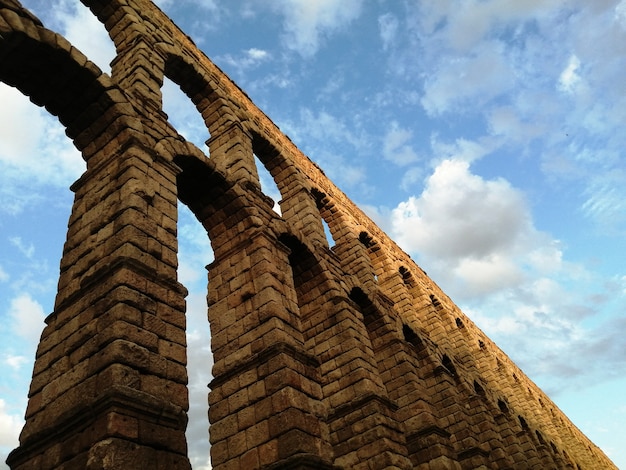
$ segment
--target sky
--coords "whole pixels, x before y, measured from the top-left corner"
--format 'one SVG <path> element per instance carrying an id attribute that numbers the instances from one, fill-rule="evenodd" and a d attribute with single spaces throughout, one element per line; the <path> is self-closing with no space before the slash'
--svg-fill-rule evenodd
<path id="1" fill-rule="evenodd" d="M 626 80 L 626 0 L 186 0 L 161 0 L 157 3 L 225 73 L 360 207 L 384 229 L 512 360 L 553 399 L 566 415 L 620 467 L 626 469 L 626 242 Z M 13 89 L 0 84 L 0 458 L 16 446 L 23 419 L 34 354 L 45 316 L 52 311 L 63 243 L 73 195 L 68 188 L 84 169 L 84 163 L 58 122 Z M 179 222 L 179 279 L 188 289 L 188 328 L 191 417 L 188 440 L 194 469 L 209 469 L 205 391 L 211 362 L 205 307 L 206 270 L 213 254 L 202 228 L 183 206 Z M 108 74 L 114 50 L 105 30 L 80 2 L 67 0 L 22 0 L 49 28 L 62 34 Z M 165 111 L 181 133 L 206 151 L 208 134 L 192 104 L 171 81 L 163 85 Z M 278 201 L 278 190 L 266 173 L 261 172 L 263 191 Z"/>

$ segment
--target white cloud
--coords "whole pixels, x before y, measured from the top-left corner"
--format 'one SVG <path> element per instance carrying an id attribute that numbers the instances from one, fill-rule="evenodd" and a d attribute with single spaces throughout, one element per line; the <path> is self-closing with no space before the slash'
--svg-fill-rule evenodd
<path id="1" fill-rule="evenodd" d="M 210 332 L 207 314 L 207 271 L 204 267 L 213 261 L 213 253 L 207 233 L 188 208 L 179 202 L 178 238 L 179 242 L 179 263 L 178 274 L 179 280 L 188 290 L 186 314 L 187 325 L 186 329 L 188 373 L 189 381 L 188 385 L 190 409 L 186 435 L 189 446 L 189 457 L 194 468 L 210 470 L 208 431 L 208 384 L 211 378 L 213 360 L 210 348 Z"/>
<path id="2" fill-rule="evenodd" d="M 234 56 L 229 54 L 217 57 L 216 60 L 221 61 L 231 66 L 239 72 L 240 74 L 249 69 L 257 66 L 271 59 L 271 55 L 268 51 L 256 48 L 251 48 L 246 50 L 243 50 L 240 56 Z"/>
<path id="3" fill-rule="evenodd" d="M 435 279 L 443 282 L 454 297 L 466 299 L 483 296 L 519 285 L 530 276 L 536 276 L 549 272 L 557 272 L 562 268 L 560 247 L 554 240 L 534 227 L 529 208 L 522 193 L 503 179 L 487 180 L 471 172 L 469 163 L 465 160 L 447 159 L 439 163 L 430 177 L 426 179 L 424 191 L 418 196 L 412 196 L 392 210 L 388 224 L 391 235 L 405 250 L 418 256 L 421 264 Z"/>
<path id="4" fill-rule="evenodd" d="M 314 55 L 317 51 L 323 38 L 346 26 L 360 15 L 361 11 L 362 0 L 280 0 L 271 4 L 284 16 L 285 40 L 285 45 L 305 57 Z"/>
<path id="5" fill-rule="evenodd" d="M 472 294 L 478 296 L 517 285 L 523 280 L 524 274 L 513 258 L 507 256 L 507 253 L 495 253 L 478 258 L 462 258 L 454 268 L 452 272 L 454 276 L 463 281 L 463 283 Z"/>
<path id="6" fill-rule="evenodd" d="M 406 191 L 411 191 L 414 186 L 424 178 L 424 168 L 417 166 L 410 168 L 404 172 L 400 185 L 401 188 Z"/>
<path id="7" fill-rule="evenodd" d="M 492 108 L 489 112 L 487 119 L 491 134 L 504 138 L 509 143 L 514 143 L 527 144 L 533 139 L 541 135 L 544 129 L 537 123 L 526 121 L 519 110 L 514 107 L 510 106 L 500 106 Z"/>
<path id="8" fill-rule="evenodd" d="M 416 72 L 424 77 L 421 103 L 429 115 L 448 119 L 460 112 L 487 121 L 489 133 L 509 149 L 516 145 L 518 154 L 530 158 L 539 158 L 544 175 L 559 183 L 565 182 L 581 195 L 580 212 L 595 224 L 595 229 L 607 233 L 623 233 L 626 219 L 622 201 L 626 200 L 623 157 L 624 135 L 622 128 L 626 118 L 626 82 L 615 79 L 626 65 L 626 52 L 622 45 L 626 42 L 625 2 L 614 0 L 595 2 L 547 0 L 517 1 L 511 0 L 422 2 L 414 11 L 411 47 L 418 52 L 406 52 L 420 67 Z"/>
<path id="9" fill-rule="evenodd" d="M 0 448 L 9 449 L 16 448 L 19 442 L 18 437 L 23 425 L 23 420 L 7 411 L 7 405 L 4 399 L 0 398 Z"/>
<path id="10" fill-rule="evenodd" d="M 45 317 L 43 308 L 40 303 L 35 300 L 28 294 L 22 294 L 12 299 L 9 308 L 9 315 L 12 320 L 12 326 L 14 333 L 26 340 L 33 347 L 37 345 L 44 325 L 44 321 Z"/>
<path id="11" fill-rule="evenodd" d="M 0 282 L 5 282 L 9 280 L 10 278 L 9 274 L 0 266 Z"/>
<path id="12" fill-rule="evenodd" d="M 470 0 L 462 2 L 447 0 L 438 2 L 427 2 L 420 12 L 423 17 L 420 22 L 427 32 L 432 33 L 437 32 L 445 44 L 459 51 L 467 51 L 475 47 L 491 34 L 493 30 L 534 20 L 552 15 L 555 9 L 562 6 L 562 2 L 558 0 L 529 0 L 525 1 L 511 0 Z"/>
<path id="13" fill-rule="evenodd" d="M 11 367 L 11 368 L 15 370 L 19 370 L 24 364 L 28 364 L 32 360 L 20 355 L 7 355 L 4 360 L 4 363 Z"/>
<path id="14" fill-rule="evenodd" d="M 562 91 L 568 93 L 574 93 L 577 86 L 581 80 L 579 73 L 579 69 L 581 65 L 580 61 L 576 55 L 572 55 L 569 60 L 568 64 L 561 74 L 559 78 L 558 84 L 558 88 Z"/>
<path id="15" fill-rule="evenodd" d="M 431 137 L 431 145 L 434 155 L 434 161 L 453 160 L 463 161 L 469 163 L 476 161 L 495 151 L 500 145 L 499 141 L 488 137 L 477 140 L 471 140 L 460 138 L 451 143 L 440 140 L 436 134 Z"/>
<path id="16" fill-rule="evenodd" d="M 0 100 L 3 104 L 3 110 L 10 110 L 10 112 L 0 112 L 0 161 L 13 165 L 35 165 L 30 161 L 36 155 L 38 142 L 44 138 L 46 133 L 46 113 L 32 103 L 16 89 L 0 82 Z"/>
<path id="17" fill-rule="evenodd" d="M 58 121 L 44 110 L 34 105 L 17 90 L 0 83 L 0 100 L 11 112 L 0 113 L 0 171 L 3 183 L 0 189 L 0 211 L 11 213 L 19 213 L 28 205 L 40 199 L 39 192 L 44 185 L 66 188 L 81 174 L 85 167 L 84 162 L 70 140 L 65 136 L 64 129 Z"/>
<path id="18" fill-rule="evenodd" d="M 189 414 L 189 423 L 187 428 L 186 435 L 190 450 L 189 455 L 193 468 L 204 469 L 210 469 L 208 430 L 209 425 L 208 418 L 208 384 L 212 378 L 212 371 L 213 359 L 210 347 L 209 323 L 207 317 L 206 287 L 191 291 L 187 299 L 187 349 L 189 382 L 188 386 L 190 407 Z"/>
<path id="19" fill-rule="evenodd" d="M 193 341 L 191 338 L 188 342 L 188 364 L 189 382 L 188 386 L 190 406 L 189 415 L 190 419 L 186 432 L 186 436 L 190 450 L 189 455 L 193 468 L 210 468 L 209 448 L 210 450 L 208 431 L 209 426 L 208 415 L 208 389 L 207 385 L 211 379 L 210 373 L 212 365 L 211 354 L 206 342 Z M 202 344 L 206 345 L 203 349 Z"/>
<path id="20" fill-rule="evenodd" d="M 323 110 L 316 112 L 308 108 L 302 108 L 300 111 L 300 121 L 297 125 L 291 124 L 294 132 L 300 136 L 310 138 L 323 143 L 347 144 L 356 150 L 361 150 L 369 145 L 369 140 L 359 131 L 354 128 L 355 123 L 348 121 L 341 117 Z M 336 144 L 331 147 L 336 148 Z"/>
<path id="21" fill-rule="evenodd" d="M 419 259 L 419 263 L 429 274 L 492 339 L 511 354 L 514 360 L 549 393 L 557 394 L 562 384 L 574 382 L 580 384 L 598 379 L 598 374 L 608 366 L 618 378 L 626 369 L 626 343 L 619 332 L 624 329 L 622 316 L 602 322 L 599 313 L 605 305 L 615 305 L 616 310 L 623 308 L 624 286 L 618 277 L 611 284 L 579 265 L 566 261 L 561 244 L 550 235 L 536 230 L 528 206 L 521 192 L 502 179 L 488 180 L 472 173 L 469 161 L 448 159 L 439 163 L 430 177 L 426 179 L 423 192 L 399 204 L 388 216 L 375 208 L 368 210 L 402 247 Z M 596 360 L 605 362 L 605 368 L 593 367 Z"/>
<path id="22" fill-rule="evenodd" d="M 615 18 L 621 26 L 625 29 L 626 29 L 626 0 L 622 0 L 615 8 Z"/>
<path id="23" fill-rule="evenodd" d="M 410 144 L 410 142 L 413 136 L 410 130 L 400 127 L 397 121 L 392 121 L 383 139 L 383 154 L 384 158 L 398 165 L 403 166 L 417 161 L 419 157 Z"/>
<path id="24" fill-rule="evenodd" d="M 178 85 L 166 77 L 162 87 L 162 93 L 163 109 L 166 113 L 170 122 L 184 138 L 208 154 L 208 149 L 206 142 L 210 137 L 209 132 L 202 117 L 191 100 L 184 94 Z"/>
<path id="25" fill-rule="evenodd" d="M 214 12 L 218 10 L 215 0 L 188 0 L 186 1 L 206 11 Z M 180 0 L 177 1 L 180 2 Z"/>
<path id="26" fill-rule="evenodd" d="M 506 347 L 516 363 L 537 382 L 550 395 L 555 396 L 564 390 L 579 386 L 587 386 L 591 383 L 622 377 L 626 369 L 626 342 L 623 337 L 624 319 L 618 314 L 606 321 L 597 321 L 597 306 L 592 299 L 585 299 L 582 292 L 563 288 L 563 280 L 540 278 L 523 283 L 515 290 L 504 291 L 490 297 L 484 302 L 471 307 L 463 306 L 463 310 L 497 343 Z"/>
<path id="27" fill-rule="evenodd" d="M 191 292 L 195 290 L 206 291 L 207 273 L 205 267 L 213 261 L 214 257 L 209 238 L 205 229 L 197 220 L 190 210 L 183 203 L 178 203 L 179 216 L 178 229 L 179 251 L 179 266 L 178 273 L 179 281 L 187 287 Z"/>
<path id="28" fill-rule="evenodd" d="M 472 256 L 478 258 L 491 254 L 493 250 L 505 248 L 514 244 L 528 224 L 528 210 L 521 194 L 503 179 L 487 181 L 469 171 L 469 163 L 459 160 L 444 160 L 428 179 L 426 188 L 420 197 L 412 197 L 398 206 L 394 211 L 394 229 L 398 239 L 409 251 L 424 252 L 437 256 L 452 258 Z"/>
<path id="29" fill-rule="evenodd" d="M 298 121 L 287 120 L 280 122 L 280 129 L 293 140 L 305 154 L 311 148 L 313 160 L 323 168 L 326 175 L 340 185 L 354 187 L 363 183 L 366 175 L 362 156 L 370 151 L 370 138 L 359 126 L 359 121 L 353 115 L 351 120 L 323 110 L 315 112 L 308 108 L 301 108 Z M 350 158 L 354 156 L 361 156 L 357 158 Z"/>
<path id="30" fill-rule="evenodd" d="M 251 48 L 246 51 L 247 56 L 252 60 L 260 61 L 265 60 L 271 55 L 267 52 L 267 51 L 255 48 Z"/>

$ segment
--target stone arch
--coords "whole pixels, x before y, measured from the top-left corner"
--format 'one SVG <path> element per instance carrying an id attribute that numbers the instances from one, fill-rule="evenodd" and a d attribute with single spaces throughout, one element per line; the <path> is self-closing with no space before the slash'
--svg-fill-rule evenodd
<path id="1" fill-rule="evenodd" d="M 332 199 L 317 188 L 311 188 L 312 195 L 315 201 L 327 233 L 327 236 L 329 247 L 333 248 L 347 233 L 346 227 L 342 220 L 341 213 L 337 208 Z"/>
<path id="2" fill-rule="evenodd" d="M 399 274 L 402 278 L 404 284 L 406 284 L 408 289 L 410 289 L 415 288 L 417 284 L 416 283 L 415 279 L 410 270 L 404 265 L 400 265 L 398 269 Z"/>
<path id="3" fill-rule="evenodd" d="M 205 72 L 201 71 L 197 65 L 186 60 L 181 53 L 170 45 L 162 43 L 158 43 L 156 47 L 160 55 L 164 57 L 163 71 L 163 75 L 166 76 L 178 85 L 186 96 L 190 99 L 204 120 L 208 131 L 215 121 L 211 119 L 212 111 L 209 107 L 220 97 L 217 93 L 217 86 L 213 83 Z"/>
<path id="4" fill-rule="evenodd" d="M 231 237 L 239 221 L 249 220 L 251 224 L 248 228 L 262 225 L 255 208 L 248 205 L 247 196 L 240 190 L 219 171 L 213 161 L 203 156 L 180 154 L 174 157 L 174 163 L 183 170 L 177 175 L 178 198 L 188 206 L 205 228 L 213 244 L 216 258 L 229 244 L 221 242 Z"/>
<path id="5" fill-rule="evenodd" d="M 33 16 L 24 12 L 19 14 L 12 10 L 2 10 L 2 15 L 12 15 L 12 28 L 3 32 L 0 41 L 0 53 L 3 62 L 0 71 L 0 80 L 17 88 L 34 103 L 45 108 L 65 126 L 67 135 L 73 140 L 76 147 L 83 152 L 84 159 L 88 157 L 85 153 L 86 148 L 96 140 L 104 127 L 111 125 L 136 129 L 141 126 L 137 122 L 131 123 L 133 113 L 129 111 L 128 102 L 120 93 L 113 90 L 109 78 L 94 64 L 60 35 L 44 28 Z"/>
<path id="6" fill-rule="evenodd" d="M 289 273 L 295 265 L 312 260 L 312 252 L 292 236 L 279 236 L 277 229 L 283 228 L 269 208 L 259 207 L 258 195 L 227 179 L 210 159 L 201 160 L 192 156 L 179 155 L 173 160 L 182 170 L 178 176 L 179 195 L 205 227 L 214 247 L 215 261 L 208 266 L 209 278 L 208 313 L 212 336 L 211 343 L 214 358 L 213 379 L 210 385 L 209 411 L 212 465 L 229 464 L 228 444 L 233 438 L 246 440 L 246 435 L 255 434 L 256 443 L 250 442 L 253 448 L 265 443 L 276 447 L 282 455 L 289 457 L 307 450 L 318 449 L 326 459 L 331 453 L 327 430 L 320 420 L 322 394 L 313 383 L 318 375 L 319 360 L 307 351 L 299 303 L 304 303 Z M 232 416 L 251 414 L 249 418 L 233 428 Z M 258 377 L 258 384 L 240 381 L 239 374 Z M 294 446 L 293 436 L 306 431 L 306 437 Z M 258 414 L 257 406 L 267 410 L 267 415 Z M 307 282 L 297 276 L 295 282 Z M 312 426 L 301 429 L 305 422 Z M 296 256 L 297 260 L 289 260 L 290 255 Z M 285 424 L 277 427 L 277 420 Z"/>
<path id="7" fill-rule="evenodd" d="M 281 196 L 280 205 L 282 218 L 289 224 L 293 231 L 301 232 L 303 236 L 317 246 L 328 246 L 322 222 L 322 217 L 315 198 L 314 189 L 294 164 L 286 149 L 280 149 L 266 136 L 250 123 L 252 138 L 252 151 L 272 177 Z"/>
<path id="8" fill-rule="evenodd" d="M 306 350 L 313 352 L 319 339 L 316 338 L 314 325 L 323 318 L 324 306 L 342 294 L 339 287 L 329 274 L 328 265 L 315 254 L 314 248 L 294 234 L 284 233 L 279 236 L 279 241 L 289 249 L 288 257 L 295 290 L 297 304 L 301 320 L 304 327 L 303 331 Z"/>

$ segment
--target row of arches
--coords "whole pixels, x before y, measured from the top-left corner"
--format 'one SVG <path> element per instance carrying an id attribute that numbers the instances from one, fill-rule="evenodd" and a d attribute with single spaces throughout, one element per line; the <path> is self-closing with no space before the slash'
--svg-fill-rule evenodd
<path id="1" fill-rule="evenodd" d="M 176 200 L 188 206 L 210 237 L 215 259 L 209 266 L 208 312 L 214 361 L 209 404 L 211 452 L 215 469 L 305 463 L 316 468 L 376 466 L 385 458 L 404 469 L 432 460 L 489 461 L 489 451 L 503 450 L 480 427 L 484 420 L 498 433 L 509 431 L 481 400 L 494 384 L 454 327 L 455 308 L 426 275 L 325 177 L 305 155 L 149 1 L 115 2 L 84 1 L 108 30 L 117 52 L 109 76 L 13 2 L 0 2 L 3 20 L 0 79 L 17 87 L 60 119 L 87 162 L 87 172 L 74 187 L 76 198 L 63 257 L 56 305 L 40 344 L 21 449 L 11 457 L 16 469 L 46 460 L 58 445 L 62 450 L 49 465 L 138 458 L 145 462 L 169 459 L 181 468 L 188 468 L 184 435 L 187 416 L 184 287 L 177 282 Z M 192 103 L 206 126 L 208 154 L 179 135 L 163 111 L 162 88 L 165 78 L 172 80 Z M 279 212 L 262 191 L 258 162 L 268 171 L 280 195 Z M 74 432 L 71 425 L 82 412 L 91 417 Z M 112 438 L 111 451 L 91 445 Z M 508 462 L 513 453 L 506 449 L 500 460 Z M 515 409 L 522 407 L 515 391 Z M 61 442 L 77 443 L 70 449 Z M 55 428 L 52 438 L 43 434 Z"/>

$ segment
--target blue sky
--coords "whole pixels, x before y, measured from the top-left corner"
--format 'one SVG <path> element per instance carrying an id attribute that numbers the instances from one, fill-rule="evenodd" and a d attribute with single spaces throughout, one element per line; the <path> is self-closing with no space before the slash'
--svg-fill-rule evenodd
<path id="1" fill-rule="evenodd" d="M 256 104 L 413 258 L 619 467 L 626 468 L 623 424 L 626 420 L 626 131 L 626 80 L 626 0 L 367 0 L 160 0 L 159 4 L 209 57 L 247 92 Z M 58 123 L 4 84 L 0 91 L 0 455 L 14 447 L 22 422 L 36 343 L 56 293 L 58 266 L 73 194 L 67 189 L 85 167 Z M 188 434 L 194 469 L 208 469 L 204 396 L 210 359 L 204 308 L 206 266 L 213 255 L 199 225 L 181 208 L 179 279 L 188 287 L 191 394 L 193 419 Z M 50 28 L 63 34 L 107 73 L 114 52 L 105 31 L 80 3 L 67 0 L 23 0 Z M 170 81 L 164 85 L 164 108 L 181 133 L 201 147 L 209 135 L 191 104 Z M 278 200 L 273 182 L 263 175 L 263 191 Z"/>

